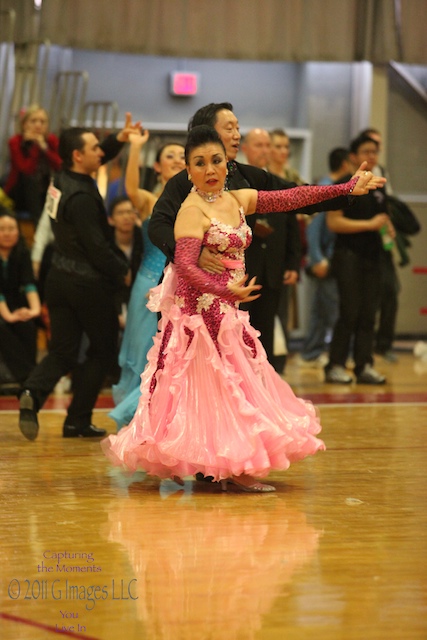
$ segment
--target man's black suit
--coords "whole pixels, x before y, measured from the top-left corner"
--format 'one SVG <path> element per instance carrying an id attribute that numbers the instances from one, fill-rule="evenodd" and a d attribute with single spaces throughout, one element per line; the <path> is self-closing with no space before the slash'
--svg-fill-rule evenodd
<path id="1" fill-rule="evenodd" d="M 283 286 L 283 276 L 286 270 L 299 272 L 301 257 L 301 242 L 297 220 L 295 214 L 281 213 L 269 213 L 261 216 L 255 215 L 248 217 L 248 222 L 253 230 L 253 238 L 251 244 L 245 253 L 246 270 L 250 278 L 256 276 L 258 284 L 262 284 L 261 297 L 248 304 L 241 305 L 242 309 L 248 310 L 252 326 L 260 332 L 260 339 L 265 349 L 269 362 L 275 366 L 274 349 L 274 326 Z M 256 224 L 257 220 L 261 222 L 266 221 L 273 231 L 266 237 L 258 236 L 257 228 L 262 232 L 263 227 Z M 278 370 L 283 370 L 283 362 L 278 362 Z"/>
<path id="2" fill-rule="evenodd" d="M 295 214 L 286 213 L 270 213 L 262 216 L 276 230 L 264 241 L 254 234 L 252 244 L 246 252 L 246 269 L 250 277 L 256 274 L 258 283 L 263 285 L 260 298 L 247 306 L 251 316 L 251 323 L 261 334 L 261 342 L 266 350 L 269 361 L 273 363 L 273 344 L 274 320 L 282 287 L 283 275 L 286 270 L 299 271 L 301 248 L 299 230 Z M 173 261 L 175 244 L 173 227 L 178 210 L 190 191 L 192 185 L 185 170 L 169 180 L 153 211 L 148 230 L 151 241 L 164 252 L 168 259 Z M 269 191 L 296 187 L 296 183 L 288 182 L 270 173 L 253 166 L 232 162 L 229 166 L 229 172 L 227 184 L 228 189 L 252 188 L 262 191 Z M 349 207 L 349 199 L 345 196 L 322 203 L 322 209 L 329 210 Z M 318 205 L 311 205 L 304 208 L 298 208 L 298 212 L 312 214 L 318 211 Z M 253 228 L 259 215 L 248 216 L 248 224 Z"/>

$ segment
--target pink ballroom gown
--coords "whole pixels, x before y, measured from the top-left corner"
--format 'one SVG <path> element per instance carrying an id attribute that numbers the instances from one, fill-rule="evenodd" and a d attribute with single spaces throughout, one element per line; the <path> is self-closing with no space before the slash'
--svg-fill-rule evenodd
<path id="1" fill-rule="evenodd" d="M 160 329 L 148 354 L 148 363 L 141 377 L 141 394 L 136 412 L 131 422 L 116 435 L 111 435 L 102 442 L 104 452 L 114 464 L 132 472 L 139 469 L 161 478 L 190 476 L 199 472 L 218 480 L 242 473 L 264 478 L 272 470 L 285 470 L 292 463 L 325 448 L 323 442 L 316 437 L 321 430 L 318 414 L 311 402 L 296 397 L 289 385 L 278 375 L 268 361 L 256 330 L 250 326 L 248 313 L 238 310 L 238 304 L 208 291 L 198 289 L 178 275 L 175 265 L 168 264 L 163 282 L 151 292 L 149 308 L 161 311 Z M 203 239 L 203 245 L 217 249 L 223 254 L 226 271 L 212 277 L 224 288 L 229 280 L 239 280 L 244 274 L 244 250 L 251 242 L 251 232 L 241 209 L 239 226 L 235 228 L 213 219 Z"/>

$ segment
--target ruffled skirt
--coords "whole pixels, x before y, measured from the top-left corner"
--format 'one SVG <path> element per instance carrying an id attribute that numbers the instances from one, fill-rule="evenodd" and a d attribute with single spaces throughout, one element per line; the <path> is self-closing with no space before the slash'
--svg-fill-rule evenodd
<path id="1" fill-rule="evenodd" d="M 311 402 L 297 398 L 289 386 L 274 370 L 267 360 L 257 332 L 251 327 L 247 313 L 232 308 L 223 316 L 217 336 L 218 350 L 201 315 L 187 315 L 172 301 L 176 282 L 173 265 L 169 265 L 165 272 L 164 282 L 153 290 L 150 309 L 160 308 L 162 312 L 161 331 L 154 337 L 154 344 L 148 354 L 148 362 L 141 379 L 141 394 L 136 412 L 129 426 L 102 441 L 103 450 L 113 463 L 132 472 L 139 469 L 162 478 L 193 475 L 199 472 L 218 480 L 242 473 L 264 478 L 272 469 L 285 470 L 292 463 L 325 448 L 323 442 L 315 436 L 321 431 L 318 414 Z M 248 335 L 256 344 L 256 357 L 249 343 Z M 170 339 L 162 340 L 166 330 Z"/>

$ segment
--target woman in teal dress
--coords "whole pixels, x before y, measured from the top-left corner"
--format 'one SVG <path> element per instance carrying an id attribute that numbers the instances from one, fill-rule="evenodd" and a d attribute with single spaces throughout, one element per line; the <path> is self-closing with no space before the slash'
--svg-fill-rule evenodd
<path id="1" fill-rule="evenodd" d="M 119 355 L 119 364 L 121 368 L 121 375 L 118 384 L 113 387 L 113 397 L 115 408 L 108 414 L 117 424 L 118 430 L 129 423 L 135 413 L 140 395 L 140 378 L 146 364 L 147 353 L 153 344 L 153 338 L 157 331 L 158 315 L 147 308 L 148 292 L 158 284 L 165 265 L 165 255 L 149 241 L 147 230 L 150 216 L 154 205 L 168 179 L 185 168 L 184 147 L 176 143 L 169 143 L 159 149 L 154 167 L 159 176 L 159 189 L 154 193 L 139 188 L 139 166 L 140 152 L 148 137 L 148 131 L 142 134 L 131 134 L 130 139 L 130 149 L 125 182 L 126 192 L 139 213 L 142 224 L 144 253 L 140 267 L 133 285 L 127 313 L 126 325 Z"/>

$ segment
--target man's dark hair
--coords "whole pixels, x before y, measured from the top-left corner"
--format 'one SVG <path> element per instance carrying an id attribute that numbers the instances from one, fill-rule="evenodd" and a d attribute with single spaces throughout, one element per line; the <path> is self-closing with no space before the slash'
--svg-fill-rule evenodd
<path id="1" fill-rule="evenodd" d="M 84 146 L 83 134 L 92 132 L 89 129 L 81 127 L 72 127 L 62 131 L 59 138 L 59 145 L 58 152 L 63 162 L 64 168 L 70 169 L 73 164 L 73 159 L 72 155 L 74 150 L 82 150 Z"/>
<path id="2" fill-rule="evenodd" d="M 370 127 L 365 129 L 359 133 L 359 136 L 364 135 L 371 137 L 371 134 L 381 135 L 379 130 L 373 127 Z"/>
<path id="3" fill-rule="evenodd" d="M 277 128 L 269 132 L 270 136 L 271 137 L 275 136 L 286 137 L 288 138 L 288 136 L 284 129 L 280 128 Z"/>
<path id="4" fill-rule="evenodd" d="M 220 103 L 211 103 L 197 110 L 190 120 L 188 126 L 188 132 L 194 127 L 201 125 L 206 125 L 210 127 L 214 127 L 217 119 L 217 113 L 222 110 L 226 110 L 233 111 L 233 107 L 231 103 L 225 102 Z"/>
<path id="5" fill-rule="evenodd" d="M 334 173 L 338 171 L 341 167 L 344 161 L 349 160 L 349 150 L 341 147 L 337 147 L 330 151 L 329 156 L 329 167 L 330 171 Z"/>
<path id="6" fill-rule="evenodd" d="M 124 202 L 128 202 L 132 203 L 131 199 L 128 196 L 124 195 L 114 197 L 108 207 L 108 216 L 111 217 L 116 207 Z"/>
<path id="7" fill-rule="evenodd" d="M 349 149 L 350 153 L 357 154 L 359 147 L 368 142 L 376 144 L 377 150 L 379 146 L 378 142 L 373 139 L 368 135 L 364 134 L 359 135 L 359 136 L 352 140 L 350 144 L 350 148 Z"/>
<path id="8" fill-rule="evenodd" d="M 225 154 L 225 147 L 219 135 L 215 129 L 206 125 L 198 125 L 190 130 L 188 136 L 185 148 L 185 161 L 188 166 L 189 162 L 189 157 L 192 150 L 199 146 L 210 143 L 216 143 L 220 144 Z"/>

